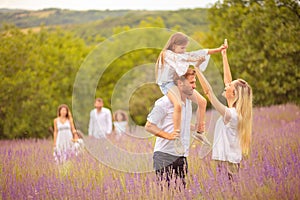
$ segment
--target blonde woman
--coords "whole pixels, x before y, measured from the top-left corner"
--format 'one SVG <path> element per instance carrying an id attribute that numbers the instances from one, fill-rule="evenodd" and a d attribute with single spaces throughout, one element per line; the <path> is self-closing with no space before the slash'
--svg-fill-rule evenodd
<path id="1" fill-rule="evenodd" d="M 63 104 L 58 107 L 57 114 L 57 118 L 54 119 L 54 149 L 54 155 L 55 159 L 57 162 L 61 162 L 67 159 L 69 155 L 73 154 L 72 153 L 73 143 L 72 141 L 76 132 L 76 130 L 73 121 L 72 115 L 67 105 Z"/>
<path id="2" fill-rule="evenodd" d="M 228 106 L 223 105 L 216 97 L 210 85 L 202 73 L 196 69 L 198 78 L 204 91 L 211 103 L 221 115 L 220 119 L 216 122 L 212 154 L 212 159 L 220 161 L 224 161 L 227 163 L 227 167 L 229 179 L 232 179 L 233 170 L 238 171 L 240 163 L 242 159 L 242 155 L 248 155 L 250 147 L 252 131 L 252 90 L 249 84 L 245 81 L 241 79 L 233 80 L 232 79 L 231 73 L 227 58 L 226 49 L 221 51 L 223 59 L 223 65 L 225 89 L 223 95 L 226 98 Z M 224 45 L 228 46 L 226 39 Z"/>

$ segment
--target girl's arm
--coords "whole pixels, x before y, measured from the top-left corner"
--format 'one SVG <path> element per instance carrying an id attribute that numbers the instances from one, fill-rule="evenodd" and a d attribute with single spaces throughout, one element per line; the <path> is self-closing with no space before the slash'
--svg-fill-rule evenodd
<path id="1" fill-rule="evenodd" d="M 223 116 L 225 116 L 225 112 L 226 106 L 225 106 L 218 100 L 213 91 L 211 86 L 202 73 L 197 67 L 195 67 L 196 73 L 202 87 L 204 91 L 204 92 L 208 97 L 211 103 L 219 113 Z"/>
<path id="2" fill-rule="evenodd" d="M 209 55 L 212 54 L 220 52 L 227 49 L 228 48 L 227 39 L 225 39 L 224 44 L 222 44 L 219 48 L 209 49 L 208 48 L 208 53 Z"/>
<path id="3" fill-rule="evenodd" d="M 53 131 L 54 142 L 53 146 L 55 147 L 56 146 L 57 132 L 57 122 L 56 124 L 57 119 L 54 119 L 54 133 Z"/>

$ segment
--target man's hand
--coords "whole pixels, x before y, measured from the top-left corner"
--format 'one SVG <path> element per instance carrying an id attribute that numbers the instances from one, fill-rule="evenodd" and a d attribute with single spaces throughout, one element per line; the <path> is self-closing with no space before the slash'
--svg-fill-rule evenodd
<path id="1" fill-rule="evenodd" d="M 178 131 L 173 131 L 171 134 L 167 133 L 166 134 L 167 138 L 165 139 L 172 140 L 176 140 L 174 139 L 179 138 L 180 135 Z"/>

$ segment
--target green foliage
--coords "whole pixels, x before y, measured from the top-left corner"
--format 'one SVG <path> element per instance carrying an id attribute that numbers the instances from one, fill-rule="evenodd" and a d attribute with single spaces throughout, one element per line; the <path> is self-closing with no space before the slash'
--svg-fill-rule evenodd
<path id="1" fill-rule="evenodd" d="M 137 95 L 131 98 L 132 94 L 139 94 L 134 91 L 139 88 L 141 84 L 151 83 L 155 83 L 154 66 L 160 50 L 156 48 L 162 48 L 172 32 L 165 30 L 149 28 L 132 30 L 115 35 L 109 38 L 95 48 L 89 55 L 83 64 L 77 80 L 81 83 L 75 83 L 75 95 L 73 99 L 77 107 L 74 111 L 74 115 L 79 119 L 78 124 L 81 130 L 86 132 L 89 118 L 87 110 L 92 109 L 87 105 L 92 105 L 93 98 L 100 97 L 104 99 L 104 105 L 113 111 L 120 109 L 127 111 L 130 116 L 136 115 L 130 122 L 141 125 L 145 123 L 149 109 L 140 109 L 140 107 L 147 108 L 151 107 L 156 99 L 161 96 L 161 92 L 158 90 L 146 94 L 143 99 L 135 100 L 141 96 Z M 142 24 L 151 26 L 151 22 L 145 22 Z M 128 107 L 131 101 L 130 111 Z"/>
<path id="2" fill-rule="evenodd" d="M 0 76 L 1 80 L 0 85 L 0 113 L 1 117 L 0 122 L 0 138 L 45 137 L 48 132 L 47 130 L 52 124 L 53 120 L 56 116 L 56 109 L 59 104 L 65 103 L 71 105 L 72 84 L 74 81 L 75 74 L 87 52 L 88 48 L 86 48 L 82 40 L 65 31 L 59 30 L 49 33 L 42 28 L 37 34 L 30 31 L 26 34 L 16 28 L 7 26 L 4 32 L 2 32 L 0 39 L 0 57 L 4 59 L 0 59 Z"/>
<path id="3" fill-rule="evenodd" d="M 300 29 L 300 25 L 299 21 L 300 17 L 300 4 L 293 0 L 280 0 L 276 1 L 272 0 L 257 1 L 227 0 L 222 4 L 219 2 L 209 10 L 209 16 L 210 24 L 214 41 L 218 41 L 218 46 L 220 38 L 227 38 L 229 42 L 229 47 L 228 51 L 230 64 L 235 78 L 241 77 L 248 81 L 252 86 L 254 93 L 255 105 L 265 105 L 280 104 L 290 102 L 300 103 L 300 99 L 298 93 L 300 90 L 300 75 L 299 70 L 300 56 L 300 45 L 299 41 Z"/>
<path id="4" fill-rule="evenodd" d="M 154 103 L 162 94 L 153 81 L 154 64 L 161 49 L 165 44 L 171 33 L 159 34 L 154 31 L 147 31 L 147 27 L 166 28 L 184 32 L 189 35 L 204 48 L 216 48 L 222 43 L 224 38 L 228 38 L 229 44 L 228 55 L 234 79 L 240 77 L 245 79 L 253 86 L 255 105 L 267 105 L 291 102 L 300 103 L 298 93 L 300 85 L 299 80 L 299 55 L 300 45 L 297 38 L 300 34 L 299 21 L 299 4 L 291 0 L 267 1 L 251 1 L 233 0 L 218 3 L 209 10 L 209 22 L 212 30 L 208 33 L 207 9 L 191 9 L 175 11 L 135 11 L 113 12 L 109 11 L 100 18 L 98 11 L 75 12 L 71 11 L 52 9 L 40 11 L 28 11 L 0 12 L 0 18 L 7 23 L 12 22 L 19 26 L 28 27 L 35 23 L 36 17 L 44 20 L 44 26 L 27 31 L 17 28 L 13 25 L 3 24 L 0 41 L 0 138 L 48 137 L 49 133 L 47 129 L 52 126 L 58 105 L 65 103 L 73 110 L 74 102 L 80 109 L 73 111 L 78 128 L 86 133 L 90 111 L 93 107 L 94 97 L 103 97 L 105 106 L 113 110 L 127 109 L 131 122 L 142 126 L 146 121 L 146 117 Z M 222 67 L 220 54 L 214 54 L 211 60 L 210 65 L 205 73 L 216 92 L 221 92 L 223 88 L 217 88 L 223 83 L 215 78 L 221 75 Z M 78 25 L 71 24 L 59 27 L 49 26 L 60 24 L 66 17 L 75 21 L 64 21 L 70 23 L 78 23 L 77 19 L 84 18 L 83 22 L 98 20 Z M 134 28 L 145 29 L 145 33 L 133 37 L 122 38 L 122 33 L 130 33 Z M 113 44 L 107 49 L 95 50 L 96 45 L 109 44 L 111 40 Z M 127 46 L 138 46 L 139 48 L 123 53 Z M 83 65 L 90 65 L 89 70 L 81 69 Z M 95 18 L 81 16 L 84 12 L 85 16 L 94 14 Z M 76 83 L 76 77 L 81 78 L 80 85 Z M 93 92 L 94 96 L 88 99 L 84 98 Z M 94 60 L 88 61 L 88 56 L 95 56 Z M 105 59 L 115 54 L 114 60 Z M 195 46 L 191 45 L 189 50 L 195 50 Z M 55 18 L 53 12 L 62 19 Z M 16 16 L 25 21 L 16 20 Z M 74 89 L 79 93 L 74 95 Z M 212 65 L 219 66 L 219 70 Z M 10 15 L 10 20 L 5 20 Z"/>
<path id="5" fill-rule="evenodd" d="M 144 126 L 147 120 L 147 117 L 153 107 L 156 100 L 162 96 L 162 94 L 159 89 L 158 85 L 153 83 L 154 84 L 147 84 L 137 89 L 132 95 L 132 97 L 129 102 L 129 109 L 130 117 L 137 125 Z"/>

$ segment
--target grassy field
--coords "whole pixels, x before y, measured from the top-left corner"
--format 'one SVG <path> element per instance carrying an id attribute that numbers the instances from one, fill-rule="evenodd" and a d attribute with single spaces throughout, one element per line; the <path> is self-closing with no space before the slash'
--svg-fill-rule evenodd
<path id="1" fill-rule="evenodd" d="M 161 190 L 155 180 L 155 175 L 153 171 L 141 173 L 131 173 L 118 170 L 105 164 L 105 160 L 97 159 L 86 151 L 63 164 L 56 164 L 53 157 L 52 140 L 28 140 L 0 141 L 0 190 L 2 194 L 1 199 L 152 199 L 263 199 L 300 199 L 300 176 L 300 137 L 299 133 L 300 127 L 300 108 L 294 105 L 284 105 L 260 108 L 254 108 L 253 139 L 251 155 L 242 161 L 240 172 L 234 177 L 234 181 L 229 181 L 225 173 L 217 171 L 217 164 L 211 160 L 211 153 L 201 160 L 199 154 L 201 147 L 200 143 L 193 142 L 190 149 L 189 164 L 189 172 L 187 176 L 187 188 L 179 190 L 173 182 L 170 188 Z M 124 138 L 116 139 L 111 136 L 110 140 L 112 145 L 130 152 L 145 152 L 151 154 L 155 138 L 130 140 Z M 137 165 L 138 160 L 127 162 L 129 166 Z M 116 155 L 108 155 L 112 159 L 121 159 Z"/>

